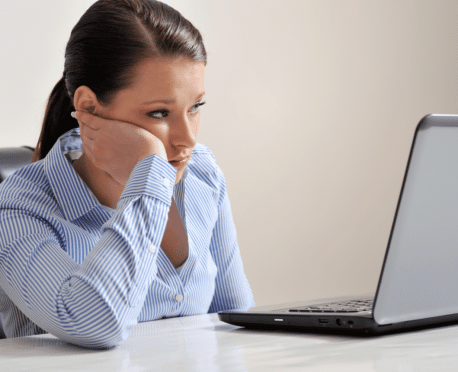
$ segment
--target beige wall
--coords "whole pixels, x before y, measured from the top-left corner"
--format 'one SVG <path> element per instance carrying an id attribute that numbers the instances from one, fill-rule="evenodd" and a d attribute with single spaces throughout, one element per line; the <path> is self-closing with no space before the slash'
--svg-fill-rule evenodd
<path id="1" fill-rule="evenodd" d="M 211 148 L 225 173 L 245 268 L 258 305 L 328 296 L 371 292 L 375 291 L 415 126 L 424 115 L 430 113 L 457 113 L 458 5 L 456 1 L 341 0 L 287 1 L 259 0 L 169 0 L 169 4 L 177 8 L 201 30 L 207 48 L 209 61 L 206 78 L 207 104 L 202 112 L 200 141 Z M 0 99 L 1 127 L 0 146 L 35 145 L 46 98 L 63 69 L 63 53 L 70 30 L 90 1 L 33 0 L 21 2 L 33 4 L 20 14 L 15 0 L 1 0 L 0 5 Z M 44 14 L 39 23 L 35 14 Z"/>

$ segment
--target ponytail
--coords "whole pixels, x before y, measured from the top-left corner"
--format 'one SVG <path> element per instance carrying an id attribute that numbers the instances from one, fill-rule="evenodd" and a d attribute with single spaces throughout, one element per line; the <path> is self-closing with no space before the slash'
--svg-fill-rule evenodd
<path id="1" fill-rule="evenodd" d="M 70 116 L 71 112 L 75 110 L 71 99 L 68 95 L 64 77 L 62 77 L 60 81 L 56 84 L 49 97 L 44 117 L 42 128 L 39 139 L 32 158 L 32 162 L 33 162 L 43 159 L 48 153 L 61 135 L 74 128 L 78 127 L 77 121 Z"/>

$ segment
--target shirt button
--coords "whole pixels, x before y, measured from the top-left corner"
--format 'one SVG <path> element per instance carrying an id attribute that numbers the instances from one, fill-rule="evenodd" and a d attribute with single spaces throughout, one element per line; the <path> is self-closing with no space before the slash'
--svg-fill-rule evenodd
<path id="1" fill-rule="evenodd" d="M 150 253 L 154 253 L 156 249 L 156 248 L 153 244 L 149 246 L 148 249 Z"/>
<path id="2" fill-rule="evenodd" d="M 163 178 L 162 181 L 163 185 L 168 188 L 170 185 L 170 180 L 167 178 Z"/>
<path id="3" fill-rule="evenodd" d="M 183 301 L 183 295 L 181 294 L 177 294 L 175 298 L 177 302 L 179 302 Z"/>

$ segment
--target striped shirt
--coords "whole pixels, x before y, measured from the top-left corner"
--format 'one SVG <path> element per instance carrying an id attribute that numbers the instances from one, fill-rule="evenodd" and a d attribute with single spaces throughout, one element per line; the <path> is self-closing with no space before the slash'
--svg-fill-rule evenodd
<path id="1" fill-rule="evenodd" d="M 196 145 L 180 182 L 174 185 L 176 169 L 157 155 L 148 156 L 137 163 L 114 210 L 101 205 L 72 167 L 71 161 L 81 155 L 82 145 L 78 129 L 74 129 L 61 136 L 45 159 L 31 164 L 17 171 L 0 184 L 0 318 L 6 338 L 49 332 L 68 342 L 91 348 L 103 348 L 112 347 L 128 337 L 129 328 L 141 321 L 214 312 L 230 309 L 247 309 L 254 305 L 251 289 L 244 272 L 224 177 L 210 150 L 202 144 Z M 176 203 L 188 238 L 189 256 L 178 272 L 160 246 L 167 222 L 172 196 Z"/>

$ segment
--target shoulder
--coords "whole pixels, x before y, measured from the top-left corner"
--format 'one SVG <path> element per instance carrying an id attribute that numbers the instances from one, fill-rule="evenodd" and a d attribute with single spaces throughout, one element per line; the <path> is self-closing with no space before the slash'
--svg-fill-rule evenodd
<path id="1" fill-rule="evenodd" d="M 190 175 L 197 178 L 209 186 L 216 189 L 220 190 L 225 187 L 225 181 L 223 172 L 217 163 L 214 155 L 208 147 L 199 143 L 194 148 L 190 161 L 188 163 L 188 171 Z"/>
<path id="2" fill-rule="evenodd" d="M 214 162 L 216 163 L 215 158 L 212 152 L 208 147 L 203 144 L 199 143 L 198 142 L 194 148 L 193 147 L 192 158 L 200 157 L 199 158 L 215 161 Z"/>
<path id="3" fill-rule="evenodd" d="M 56 203 L 53 195 L 52 190 L 46 178 L 43 165 L 43 161 L 39 161 L 28 165 L 18 170 L 3 181 L 0 185 L 0 209 L 35 209 L 34 206 L 39 206 L 44 209 Z"/>
<path id="4" fill-rule="evenodd" d="M 188 164 L 189 169 L 202 175 L 210 176 L 217 173 L 221 172 L 221 170 L 217 163 L 214 155 L 210 149 L 206 146 L 202 144 L 198 143 L 194 148 L 192 153 L 191 158 Z"/>

